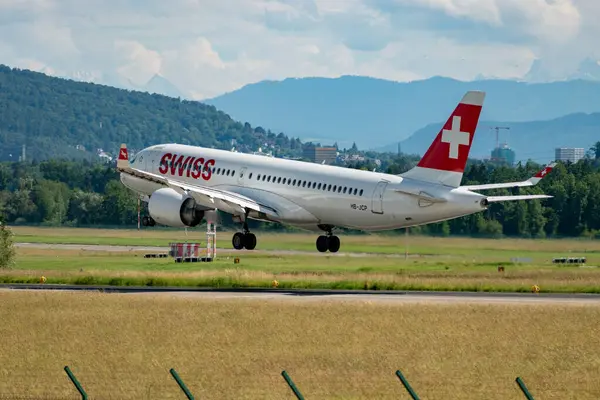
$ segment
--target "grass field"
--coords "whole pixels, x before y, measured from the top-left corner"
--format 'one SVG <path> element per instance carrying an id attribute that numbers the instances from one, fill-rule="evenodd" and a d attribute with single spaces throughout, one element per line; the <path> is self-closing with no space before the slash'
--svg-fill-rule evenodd
<path id="1" fill-rule="evenodd" d="M 217 300 L 175 295 L 142 295 L 48 292 L 0 292 L 2 311 L 0 361 L 0 398 L 22 395 L 37 399 L 78 398 L 63 369 L 68 364 L 92 398 L 147 399 L 178 399 L 185 398 L 167 371 L 174 367 L 198 399 L 294 399 L 280 374 L 285 368 L 308 399 L 409 399 L 394 373 L 397 369 L 401 370 L 422 399 L 523 399 L 513 379 L 521 375 L 536 399 L 600 399 L 600 323 L 600 307 L 583 305 L 505 305 L 385 303 L 356 300 L 348 301 L 299 299 L 277 300 Z"/>
<path id="2" fill-rule="evenodd" d="M 574 254 L 600 257 L 600 241 L 585 239 L 549 239 L 545 240 L 531 239 L 501 239 L 441 238 L 411 236 L 408 240 L 409 253 L 425 255 L 451 255 L 476 257 L 480 254 L 493 252 L 496 257 L 507 259 L 514 257 L 540 257 L 547 261 L 549 257 Z M 197 230 L 189 230 L 187 236 L 183 230 L 160 230 L 144 229 L 140 231 L 135 230 L 68 228 L 12 227 L 16 241 L 36 243 L 58 243 L 145 246 L 167 246 L 171 242 L 189 241 L 194 242 L 200 241 L 204 243 L 206 239 L 205 233 Z M 402 235 L 371 234 L 373 235 L 355 235 L 341 236 L 342 246 L 339 252 L 359 252 L 389 254 L 404 254 L 406 247 L 406 238 Z M 316 252 L 315 243 L 317 235 L 312 233 L 304 234 L 269 233 L 257 232 L 258 243 L 257 250 L 279 250 L 283 249 Z M 233 232 L 218 232 L 217 241 L 219 247 L 232 249 L 231 240 Z"/>
<path id="3" fill-rule="evenodd" d="M 413 237 L 409 237 L 409 258 L 403 258 L 405 237 L 371 235 L 343 237 L 344 253 L 360 252 L 364 254 L 320 254 L 310 247 L 306 253 L 282 254 L 251 252 L 221 251 L 214 263 L 177 264 L 171 259 L 145 259 L 142 252 L 103 252 L 76 250 L 19 248 L 16 267 L 11 270 L 0 270 L 0 282 L 37 282 L 43 274 L 49 283 L 141 285 L 216 286 L 222 287 L 243 286 L 270 287 L 274 279 L 284 288 L 296 287 L 311 288 L 444 290 L 495 291 L 530 291 L 533 285 L 538 285 L 542 291 L 577 292 L 600 292 L 600 245 L 600 241 L 584 240 L 501 240 Z M 167 246 L 170 241 L 183 241 L 186 235 L 182 232 L 31 228 L 19 227 L 14 229 L 18 242 L 150 245 Z M 260 247 L 281 250 L 300 250 L 314 245 L 314 235 L 298 234 L 259 234 Z M 560 256 L 585 256 L 589 262 L 584 266 L 551 264 L 552 258 Z M 231 248 L 229 241 L 230 233 L 224 232 L 218 239 L 219 247 Z M 513 257 L 528 258 L 531 262 L 511 263 Z M 504 265 L 505 272 L 497 272 L 498 265 Z M 233 262 L 234 255 L 240 258 L 239 265 Z"/>

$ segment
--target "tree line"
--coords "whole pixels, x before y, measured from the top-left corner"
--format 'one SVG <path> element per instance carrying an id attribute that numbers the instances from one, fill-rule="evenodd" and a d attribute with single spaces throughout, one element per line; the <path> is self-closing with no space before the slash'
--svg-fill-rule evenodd
<path id="1" fill-rule="evenodd" d="M 0 210 L 9 225 L 27 224 L 31 225 L 132 227 L 137 225 L 137 196 L 122 184 L 114 166 L 85 160 L 49 160 L 41 162 L 10 162 L 0 163 Z M 600 157 L 590 157 L 573 164 L 560 163 L 536 187 L 487 191 L 491 195 L 528 194 L 548 194 L 555 197 L 550 199 L 496 203 L 484 212 L 439 223 L 411 228 L 411 232 L 430 235 L 504 236 L 525 237 L 572 237 L 583 236 L 600 237 Z M 540 170 L 544 166 L 531 162 L 511 167 L 476 161 L 469 161 L 462 184 L 477 184 L 526 180 Z M 410 156 L 395 156 L 385 160 L 384 171 L 397 174 L 414 166 L 415 158 Z M 277 224 L 253 222 L 253 229 L 291 229 Z M 222 213 L 221 226 L 234 227 L 233 223 L 228 215 Z M 354 164 L 352 168 L 371 169 L 370 165 Z"/>

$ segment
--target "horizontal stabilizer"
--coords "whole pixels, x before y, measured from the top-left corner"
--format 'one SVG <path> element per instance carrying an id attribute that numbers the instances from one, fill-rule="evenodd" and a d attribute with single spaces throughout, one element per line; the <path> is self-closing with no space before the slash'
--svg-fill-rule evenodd
<path id="1" fill-rule="evenodd" d="M 516 195 L 514 196 L 492 196 L 486 197 L 487 204 L 488 203 L 493 203 L 507 201 L 529 200 L 534 199 L 544 199 L 551 198 L 554 196 L 544 195 Z"/>

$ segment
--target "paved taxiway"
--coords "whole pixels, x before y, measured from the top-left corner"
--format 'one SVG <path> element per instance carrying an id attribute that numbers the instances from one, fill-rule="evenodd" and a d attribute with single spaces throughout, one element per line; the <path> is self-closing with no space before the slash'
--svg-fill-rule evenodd
<path id="1" fill-rule="evenodd" d="M 96 286 L 44 284 L 0 284 L 0 292 L 11 291 L 22 291 L 91 291 L 107 293 L 123 293 L 133 295 L 162 295 L 194 297 L 216 299 L 241 299 L 317 301 L 332 300 L 395 303 L 472 303 L 495 304 L 591 304 L 600 306 L 600 294 L 553 294 L 511 293 L 457 292 L 382 291 L 317 290 L 305 289 L 223 289 L 201 288 L 165 287 L 142 287 Z"/>
<path id="2" fill-rule="evenodd" d="M 55 249 L 85 251 L 108 252 L 136 252 L 159 253 L 165 253 L 169 251 L 169 247 L 141 246 L 103 245 L 67 244 L 23 243 L 15 243 L 16 247 L 24 248 L 43 249 Z M 316 251 L 284 250 L 265 250 L 257 249 L 249 251 L 247 250 L 236 250 L 229 248 L 217 248 L 217 255 L 222 254 L 232 255 L 235 254 L 259 254 L 282 255 L 309 255 L 322 256 L 323 254 Z M 379 257 L 404 258 L 404 247 L 399 246 L 397 254 L 371 253 L 355 253 L 357 252 L 347 253 L 342 252 L 334 253 L 326 253 L 327 256 L 350 257 L 371 257 L 375 255 Z M 414 257 L 418 255 L 409 255 L 409 257 Z"/>

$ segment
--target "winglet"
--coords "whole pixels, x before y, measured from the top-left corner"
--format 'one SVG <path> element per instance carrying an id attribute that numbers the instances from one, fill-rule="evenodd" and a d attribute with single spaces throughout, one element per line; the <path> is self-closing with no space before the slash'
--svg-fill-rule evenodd
<path id="1" fill-rule="evenodd" d="M 541 170 L 534 176 L 527 180 L 533 184 L 531 185 L 535 185 L 541 181 L 545 176 L 549 174 L 556 165 L 556 162 L 555 162 L 548 165 Z"/>
<path id="2" fill-rule="evenodd" d="M 117 169 L 122 169 L 128 167 L 129 167 L 129 159 L 127 147 L 125 143 L 123 143 L 120 148 L 119 155 L 117 161 Z"/>

